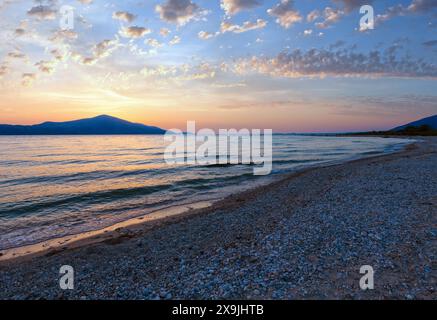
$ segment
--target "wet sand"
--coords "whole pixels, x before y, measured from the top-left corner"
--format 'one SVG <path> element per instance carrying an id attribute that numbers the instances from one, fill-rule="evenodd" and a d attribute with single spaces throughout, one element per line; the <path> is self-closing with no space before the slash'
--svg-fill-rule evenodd
<path id="1" fill-rule="evenodd" d="M 148 227 L 154 227 L 161 222 L 156 220 L 167 220 L 173 217 L 181 215 L 189 215 L 194 211 L 209 207 L 214 203 L 211 201 L 201 201 L 194 203 L 185 205 L 173 206 L 168 208 L 157 210 L 146 215 L 126 220 L 109 226 L 104 228 L 66 236 L 15 248 L 0 250 L 0 263 L 6 264 L 11 262 L 15 263 L 33 259 L 36 257 L 71 249 L 90 245 L 120 237 L 144 226 L 138 226 L 147 223 Z"/>

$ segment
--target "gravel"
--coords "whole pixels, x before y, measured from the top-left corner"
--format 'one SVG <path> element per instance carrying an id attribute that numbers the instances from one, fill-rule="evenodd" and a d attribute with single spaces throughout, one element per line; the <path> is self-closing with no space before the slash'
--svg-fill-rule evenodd
<path id="1" fill-rule="evenodd" d="M 436 299 L 437 197 L 437 138 L 428 138 L 397 154 L 355 161 L 345 164 L 307 170 L 265 187 L 235 195 L 208 209 L 203 209 L 197 214 L 147 230 L 125 231 L 119 241 L 101 243 L 34 258 L 32 260 L 11 262 L 0 266 L 0 299 L 270 299 Z M 75 290 L 61 290 L 59 286 L 59 268 L 63 265 L 72 265 L 75 271 Z M 375 272 L 373 290 L 361 290 L 359 285 L 361 265 L 371 265 Z"/>

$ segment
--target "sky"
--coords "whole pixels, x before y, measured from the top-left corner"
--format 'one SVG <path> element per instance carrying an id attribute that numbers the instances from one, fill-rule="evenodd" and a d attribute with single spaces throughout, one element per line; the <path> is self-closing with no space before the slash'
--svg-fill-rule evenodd
<path id="1" fill-rule="evenodd" d="M 404 123 L 437 113 L 437 0 L 374 1 L 368 0 L 146 0 L 105 1 L 101 0 L 0 0 L 0 123 L 19 124 L 33 124 L 45 121 L 64 121 L 107 114 L 131 121 L 168 128 L 185 128 L 187 120 L 195 120 L 199 128 L 249 128 L 272 129 L 276 132 L 338 132 L 388 129 Z M 360 25 L 362 4 L 373 6 L 374 28 L 365 30 Z"/>

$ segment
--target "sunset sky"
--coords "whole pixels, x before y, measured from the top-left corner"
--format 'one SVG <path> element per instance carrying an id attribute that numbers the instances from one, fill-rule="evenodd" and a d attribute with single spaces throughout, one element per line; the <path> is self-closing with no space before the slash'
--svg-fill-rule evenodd
<path id="1" fill-rule="evenodd" d="M 107 114 L 128 120 L 168 128 L 184 128 L 186 120 L 196 120 L 199 126 L 214 128 L 269 128 L 283 132 L 321 132 L 384 129 L 437 113 L 437 0 L 376 1 L 366 0 L 292 1 L 282 0 L 135 0 L 117 1 L 95 0 L 50 0 L 40 1 L 0 0 L 0 123 L 31 124 L 47 121 L 62 121 Z M 375 30 L 362 31 L 359 27 L 360 16 L 359 9 L 362 4 L 372 4 L 375 14 Z M 66 4 L 74 8 L 74 25 L 72 30 L 60 30 L 61 10 Z"/>

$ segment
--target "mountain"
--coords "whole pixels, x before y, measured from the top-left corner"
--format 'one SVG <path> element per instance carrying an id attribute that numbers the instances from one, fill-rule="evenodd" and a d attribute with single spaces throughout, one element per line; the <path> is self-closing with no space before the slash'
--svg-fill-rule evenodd
<path id="1" fill-rule="evenodd" d="M 133 134 L 164 134 L 166 130 L 156 127 L 143 125 L 143 124 L 129 122 L 124 120 L 106 115 L 101 115 L 93 118 L 62 122 L 46 122 L 35 125 L 0 125 L 0 135 L 80 135 Z"/>
<path id="2" fill-rule="evenodd" d="M 409 123 L 395 128 L 389 131 L 400 131 L 405 129 L 408 127 L 420 127 L 426 125 L 430 127 L 432 129 L 437 130 L 437 115 L 433 115 L 433 116 L 428 117 Z"/>

